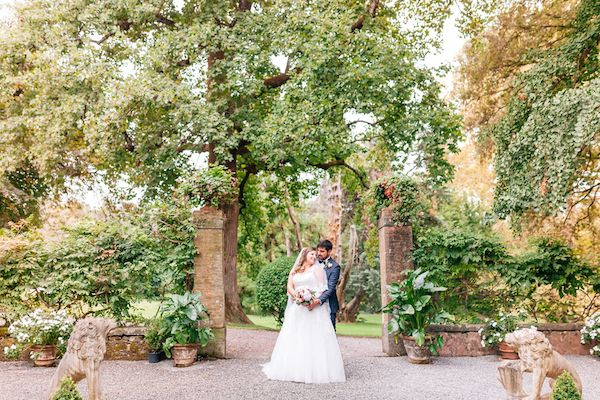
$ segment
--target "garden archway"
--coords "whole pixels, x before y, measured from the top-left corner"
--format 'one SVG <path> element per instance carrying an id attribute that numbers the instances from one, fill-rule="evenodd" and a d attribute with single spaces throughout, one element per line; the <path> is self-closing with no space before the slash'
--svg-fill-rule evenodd
<path id="1" fill-rule="evenodd" d="M 202 292 L 202 302 L 208 309 L 209 319 L 204 323 L 213 330 L 216 338 L 200 351 L 209 357 L 226 358 L 226 336 L 224 277 L 224 227 L 225 215 L 219 210 L 207 206 L 193 212 L 193 220 L 196 231 L 195 244 L 197 252 L 194 262 L 194 292 Z M 389 300 L 387 296 L 386 286 L 401 279 L 403 270 L 413 267 L 409 255 L 413 245 L 412 236 L 412 229 L 410 225 L 395 225 L 392 220 L 392 211 L 384 209 L 379 219 L 378 230 L 379 235 L 380 257 L 381 292 L 382 304 L 386 304 Z M 382 346 L 383 352 L 390 356 L 404 355 L 405 351 L 401 340 L 396 343 L 393 336 L 388 333 L 386 327 L 390 316 L 382 313 Z"/>

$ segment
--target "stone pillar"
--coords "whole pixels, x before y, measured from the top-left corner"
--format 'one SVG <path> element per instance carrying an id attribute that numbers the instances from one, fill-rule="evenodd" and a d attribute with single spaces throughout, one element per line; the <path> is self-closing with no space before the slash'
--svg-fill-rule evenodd
<path id="1" fill-rule="evenodd" d="M 211 328 L 216 337 L 205 347 L 200 349 L 200 354 L 212 357 L 225 358 L 226 354 L 225 294 L 224 289 L 224 222 L 225 218 L 222 211 L 208 207 L 193 212 L 193 222 L 196 229 L 195 245 L 197 253 L 194 259 L 194 292 L 201 292 L 201 301 L 207 307 L 210 319 L 202 324 Z"/>
<path id="2" fill-rule="evenodd" d="M 412 231 L 411 226 L 395 226 L 392 220 L 392 212 L 388 209 L 384 209 L 380 216 L 378 226 L 380 258 L 381 293 L 382 305 L 387 304 L 390 300 L 387 295 L 387 291 L 386 286 L 394 282 L 397 282 L 404 278 L 401 272 L 407 269 L 411 269 L 413 265 L 409 255 L 413 248 Z M 390 314 L 382 314 L 383 326 L 382 338 L 383 352 L 390 356 L 406 355 L 406 353 L 401 338 L 396 345 L 393 335 L 388 334 L 387 325 L 390 318 Z"/>

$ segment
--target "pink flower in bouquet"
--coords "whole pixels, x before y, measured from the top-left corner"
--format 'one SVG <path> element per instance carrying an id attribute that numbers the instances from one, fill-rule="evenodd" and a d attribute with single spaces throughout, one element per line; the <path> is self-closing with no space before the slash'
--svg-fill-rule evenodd
<path id="1" fill-rule="evenodd" d="M 295 303 L 299 305 L 304 305 L 304 304 L 308 305 L 315 297 L 315 292 L 310 290 L 309 289 L 304 287 L 301 287 L 296 290 L 296 294 Z"/>

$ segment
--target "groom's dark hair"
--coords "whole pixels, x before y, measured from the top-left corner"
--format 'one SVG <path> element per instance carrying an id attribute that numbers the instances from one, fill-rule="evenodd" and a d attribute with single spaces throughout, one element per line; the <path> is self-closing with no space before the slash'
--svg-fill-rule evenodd
<path id="1" fill-rule="evenodd" d="M 333 248 L 332 242 L 328 240 L 324 240 L 320 241 L 317 247 L 318 248 L 322 248 L 328 251 L 331 251 Z"/>

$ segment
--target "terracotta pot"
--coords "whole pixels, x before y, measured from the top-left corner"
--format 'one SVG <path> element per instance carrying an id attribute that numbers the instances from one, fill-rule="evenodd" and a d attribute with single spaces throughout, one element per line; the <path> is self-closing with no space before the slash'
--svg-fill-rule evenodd
<path id="1" fill-rule="evenodd" d="M 53 345 L 35 345 L 30 347 L 31 353 L 37 353 L 38 357 L 33 359 L 34 366 L 47 367 L 53 366 L 56 360 L 57 346 Z"/>
<path id="2" fill-rule="evenodd" d="M 417 345 L 415 340 L 411 337 L 406 336 L 402 336 L 403 341 L 407 354 L 409 362 L 415 364 L 427 364 L 431 363 L 431 352 L 428 346 L 431 342 L 431 339 L 426 339 L 426 342 L 421 346 Z"/>
<path id="3" fill-rule="evenodd" d="M 501 359 L 508 360 L 515 360 L 519 359 L 519 356 L 515 348 L 512 346 L 503 341 L 502 341 L 498 343 L 498 350 L 501 357 Z"/>
<path id="4" fill-rule="evenodd" d="M 198 350 L 198 344 L 187 344 L 185 345 L 174 345 L 171 349 L 172 354 L 175 367 L 187 367 L 192 365 L 196 361 Z"/>

